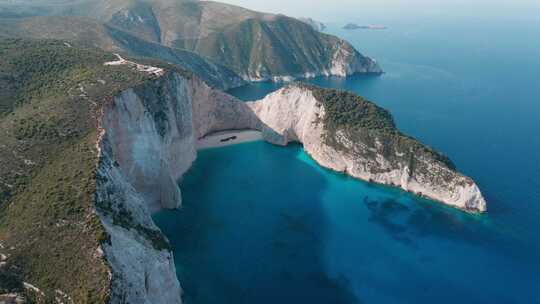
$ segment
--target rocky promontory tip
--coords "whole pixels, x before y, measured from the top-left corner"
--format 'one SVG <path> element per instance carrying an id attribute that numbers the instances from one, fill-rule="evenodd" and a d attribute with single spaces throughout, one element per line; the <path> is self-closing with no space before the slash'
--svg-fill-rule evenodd
<path id="1" fill-rule="evenodd" d="M 302 143 L 306 152 L 322 166 L 366 181 L 398 187 L 406 191 L 470 212 L 486 212 L 486 203 L 478 187 L 472 179 L 457 171 L 454 165 L 447 156 L 402 133 L 397 129 L 390 113 L 374 104 L 352 93 L 328 89 L 324 89 L 304 84 L 293 84 L 267 96 L 263 100 L 249 104 L 261 121 L 264 138 L 273 143 L 283 145 L 294 141 Z"/>

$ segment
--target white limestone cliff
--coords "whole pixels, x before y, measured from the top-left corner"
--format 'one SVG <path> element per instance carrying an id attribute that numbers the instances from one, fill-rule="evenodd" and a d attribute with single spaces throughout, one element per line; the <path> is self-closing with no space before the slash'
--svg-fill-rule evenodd
<path id="1" fill-rule="evenodd" d="M 371 149 L 376 152 L 379 147 L 372 147 L 362 142 L 353 142 L 343 130 L 337 132 L 337 141 L 351 152 L 347 153 L 337 149 L 326 143 L 324 122 L 325 110 L 324 105 L 317 100 L 310 89 L 293 85 L 272 93 L 262 100 L 249 104 L 263 124 L 263 136 L 270 142 L 280 145 L 285 145 L 290 142 L 295 141 L 302 143 L 306 152 L 322 166 L 333 170 L 346 173 L 353 177 L 372 182 L 400 187 L 404 190 L 423 196 L 466 211 L 481 212 L 486 211 L 486 203 L 477 185 L 469 178 L 430 158 L 417 157 L 418 166 L 426 167 L 423 173 L 416 169 L 413 175 L 406 159 L 397 162 L 388 160 L 381 152 L 374 158 L 369 158 L 362 155 L 361 150 Z M 394 151 L 398 159 L 401 151 Z"/>
<path id="2" fill-rule="evenodd" d="M 181 303 L 181 290 L 176 274 L 172 252 L 167 248 L 157 247 L 151 237 L 162 238 L 161 233 L 152 220 L 149 208 L 141 193 L 137 192 L 117 166 L 110 154 L 110 147 L 103 147 L 105 152 L 101 161 L 98 173 L 99 178 L 96 199 L 98 214 L 109 237 L 109 241 L 101 246 L 111 270 L 111 296 L 110 303 L 137 303 L 152 304 Z"/>
<path id="3" fill-rule="evenodd" d="M 378 74 L 382 73 L 382 70 L 378 64 L 374 59 L 360 55 L 349 43 L 343 40 L 340 40 L 333 55 L 330 68 L 322 71 L 321 75 L 328 76 L 335 76 L 344 77 L 358 73 L 371 73 Z"/>
<path id="4" fill-rule="evenodd" d="M 181 303 L 181 288 L 176 276 L 173 257 L 165 238 L 152 221 L 151 213 L 163 208 L 178 208 L 181 204 L 181 193 L 177 182 L 190 167 L 196 156 L 196 140 L 209 133 L 225 129 L 247 129 L 254 125 L 255 118 L 248 107 L 227 94 L 213 89 L 197 78 L 169 72 L 162 77 L 118 94 L 104 107 L 100 126 L 101 134 L 98 144 L 101 159 L 98 168 L 98 187 L 96 197 L 96 205 L 98 213 L 110 238 L 109 242 L 103 245 L 103 251 L 111 269 L 112 303 L 135 303 L 170 304 Z"/>

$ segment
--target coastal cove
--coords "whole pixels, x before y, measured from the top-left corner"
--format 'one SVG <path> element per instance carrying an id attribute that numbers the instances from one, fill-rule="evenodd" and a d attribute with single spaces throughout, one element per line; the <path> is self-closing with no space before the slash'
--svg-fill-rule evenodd
<path id="1" fill-rule="evenodd" d="M 0 304 L 50 303 L 165 304 L 395 304 L 540 304 L 540 115 L 540 38 L 540 0 L 387 1 L 147 0 L 0 0 L 0 300 Z"/>
<path id="2" fill-rule="evenodd" d="M 260 141 L 200 151 L 199 157 L 182 182 L 184 206 L 176 211 L 162 211 L 153 218 L 171 242 L 174 249 L 177 274 L 183 285 L 185 303 L 216 303 L 220 302 L 249 303 L 301 302 L 326 303 L 393 302 L 399 299 L 424 302 L 454 303 L 464 297 L 479 303 L 505 297 L 506 282 L 520 282 L 520 288 L 534 290 L 534 277 L 525 280 L 516 269 L 524 271 L 522 264 L 534 263 L 533 257 L 521 251 L 515 253 L 513 248 L 526 248 L 525 244 L 494 224 L 488 216 L 470 215 L 392 188 L 373 185 L 321 168 L 305 153 L 300 145 L 280 147 Z M 463 282 L 463 275 L 477 282 L 490 278 L 489 285 L 483 285 L 484 294 L 475 294 L 468 280 Z M 418 294 L 418 285 L 426 289 Z M 405 282 L 401 280 L 404 275 L 410 279 Z"/>
<path id="3" fill-rule="evenodd" d="M 460 38 L 460 28 L 449 29 L 438 23 L 455 40 L 439 46 L 454 50 L 454 54 L 427 55 L 425 49 L 437 41 L 435 32 L 428 30 L 428 25 L 411 32 L 391 23 L 390 30 L 347 32 L 331 26 L 331 32 L 349 40 L 364 52 L 378 59 L 386 73 L 381 76 L 356 76 L 349 78 L 314 78 L 306 81 L 322 86 L 351 90 L 390 110 L 402 130 L 448 154 L 461 170 L 477 181 L 488 202 L 488 214 L 480 216 L 469 215 L 391 188 L 373 185 L 323 169 L 314 163 L 298 144 L 280 148 L 260 141 L 201 151 L 194 165 L 180 183 L 183 191 L 183 207 L 176 211 L 162 211 L 153 218 L 172 243 L 178 277 L 183 288 L 185 303 L 295 303 L 307 301 L 319 303 L 455 303 L 467 299 L 467 303 L 540 303 L 536 288 L 540 278 L 540 243 L 537 220 L 540 215 L 540 185 L 538 181 L 540 139 L 535 115 L 540 111 L 535 92 L 538 82 L 532 72 L 540 67 L 538 60 L 528 63 L 531 73 L 521 68 L 526 63 L 519 61 L 540 50 L 540 44 L 532 44 L 526 49 L 505 48 L 503 42 L 489 60 L 483 59 L 482 42 L 477 36 Z M 281 87 L 275 83 L 259 83 L 230 91 L 243 100 L 256 100 Z M 518 45 L 525 42 L 505 31 L 485 26 L 478 35 L 492 36 L 496 33 Z M 411 40 L 416 48 L 399 55 L 389 44 L 411 46 Z M 516 58 L 513 64 L 504 64 L 502 58 Z M 457 51 L 465 48 L 474 50 L 473 54 Z M 526 40 L 526 30 L 521 39 Z"/>

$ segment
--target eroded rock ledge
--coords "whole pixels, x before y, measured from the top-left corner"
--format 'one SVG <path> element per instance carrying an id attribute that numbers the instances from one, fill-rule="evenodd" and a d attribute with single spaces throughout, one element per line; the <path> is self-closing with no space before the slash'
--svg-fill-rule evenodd
<path id="1" fill-rule="evenodd" d="M 181 204 L 181 192 L 176 182 L 190 167 L 196 156 L 196 140 L 208 134 L 219 131 L 247 129 L 260 130 L 267 141 L 281 146 L 293 141 L 301 142 L 308 153 L 322 166 L 365 180 L 398 187 L 467 211 L 486 211 L 486 204 L 476 184 L 469 178 L 456 171 L 452 163 L 443 155 L 400 133 L 388 112 L 352 94 L 297 84 L 286 87 L 257 102 L 244 103 L 225 93 L 212 89 L 199 79 L 167 71 L 162 77 L 122 92 L 104 107 L 100 129 L 102 134 L 98 143 L 101 156 L 98 172 L 96 201 L 98 213 L 110 237 L 103 250 L 112 271 L 112 290 L 111 303 L 181 303 L 181 289 L 176 277 L 173 257 L 166 239 L 152 221 L 151 212 L 163 208 L 178 208 Z"/>

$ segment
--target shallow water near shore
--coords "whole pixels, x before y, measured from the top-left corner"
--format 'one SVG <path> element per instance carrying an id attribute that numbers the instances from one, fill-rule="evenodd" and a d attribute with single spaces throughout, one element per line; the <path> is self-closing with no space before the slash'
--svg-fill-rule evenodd
<path id="1" fill-rule="evenodd" d="M 256 142 L 202 151 L 194 166 L 181 182 L 185 206 L 177 211 L 164 211 L 155 215 L 156 222 L 171 241 L 186 303 L 449 303 L 540 303 L 540 295 L 537 290 L 540 280 L 540 152 L 539 101 L 537 91 L 540 81 L 536 74 L 540 67 L 540 41 L 528 39 L 540 28 L 540 21 L 518 21 L 514 24 L 458 24 L 439 21 L 432 24 L 390 24 L 387 31 L 347 31 L 330 27 L 331 32 L 349 40 L 365 53 L 378 59 L 386 72 L 383 76 L 355 76 L 347 79 L 319 78 L 308 80 L 317 85 L 351 90 L 390 110 L 403 131 L 448 154 L 461 170 L 476 180 L 488 200 L 488 215 L 476 216 L 463 213 L 391 188 L 373 185 L 320 168 L 296 145 L 284 148 Z M 260 83 L 230 91 L 244 100 L 257 99 L 278 88 L 280 84 Z"/>

